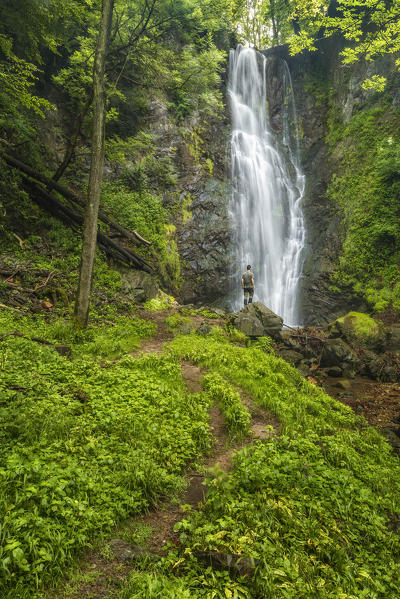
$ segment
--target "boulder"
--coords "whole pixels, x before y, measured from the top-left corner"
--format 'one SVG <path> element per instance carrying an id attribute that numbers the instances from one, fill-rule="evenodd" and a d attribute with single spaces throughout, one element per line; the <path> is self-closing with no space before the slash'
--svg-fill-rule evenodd
<path id="1" fill-rule="evenodd" d="M 337 379 L 337 380 L 333 386 L 343 390 L 349 393 L 351 392 L 352 388 L 352 384 L 350 380 L 346 378 L 340 378 L 342 379 Z"/>
<path id="2" fill-rule="evenodd" d="M 293 331 L 287 329 L 281 331 L 281 338 L 283 342 L 288 348 L 293 349 L 296 351 L 302 351 L 302 348 L 300 344 L 296 341 L 296 337 L 294 336 Z"/>
<path id="3" fill-rule="evenodd" d="M 337 366 L 346 373 L 350 373 L 356 370 L 359 363 L 357 356 L 346 342 L 341 339 L 328 339 L 325 344 L 321 358 L 321 366 L 326 367 Z"/>
<path id="4" fill-rule="evenodd" d="M 351 344 L 369 349 L 375 351 L 380 351 L 384 350 L 387 339 L 388 333 L 386 328 L 382 322 L 374 319 L 367 314 L 356 312 L 349 312 L 348 314 L 334 321 L 327 326 L 327 330 L 331 338 L 337 338 L 341 337 Z"/>
<path id="5" fill-rule="evenodd" d="M 387 349 L 392 352 L 396 353 L 400 353 L 400 324 L 394 324 L 389 327 L 388 332 L 388 340 Z"/>
<path id="6" fill-rule="evenodd" d="M 373 379 L 382 381 L 387 382 L 397 382 L 399 379 L 396 368 L 384 357 L 376 356 L 374 358 L 368 361 L 366 365 L 368 373 Z"/>
<path id="7" fill-rule="evenodd" d="M 283 319 L 260 302 L 254 302 L 244 307 L 241 311 L 241 314 L 245 314 L 250 316 L 259 320 L 263 329 L 262 335 L 266 335 L 281 340 L 281 333 L 283 326 Z"/>
<path id="8" fill-rule="evenodd" d="M 304 360 L 301 360 L 299 364 L 297 366 L 297 370 L 305 377 L 309 376 L 311 372 L 310 366 L 308 361 Z"/>
<path id="9" fill-rule="evenodd" d="M 200 560 L 206 563 L 206 564 L 214 569 L 221 570 L 225 569 L 236 574 L 245 575 L 252 575 L 257 566 L 260 562 L 258 559 L 241 555 L 235 555 L 223 553 L 215 551 L 196 551 L 195 556 Z"/>
<path id="10" fill-rule="evenodd" d="M 240 312 L 235 319 L 234 322 L 235 327 L 246 335 L 250 337 L 259 337 L 265 335 L 264 329 L 261 323 L 256 316 L 246 313 Z"/>
<path id="11" fill-rule="evenodd" d="M 394 427 L 387 426 L 381 429 L 382 434 L 386 437 L 386 438 L 389 443 L 395 450 L 398 454 L 400 451 L 400 439 L 398 433 L 398 429 Z"/>
<path id="12" fill-rule="evenodd" d="M 123 540 L 118 538 L 113 538 L 109 543 L 109 547 L 111 550 L 115 560 L 121 562 L 126 563 L 130 563 L 136 560 L 140 560 L 147 559 L 154 561 L 158 560 L 159 556 L 156 555 L 141 547 L 137 545 L 132 545 Z"/>
<path id="13" fill-rule="evenodd" d="M 196 331 L 198 335 L 204 335 L 204 336 L 210 333 L 212 328 L 208 323 L 204 321 L 199 326 Z"/>
<path id="14" fill-rule="evenodd" d="M 146 272 L 130 269 L 122 273 L 122 289 L 133 301 L 143 303 L 154 298 L 158 295 L 159 288 L 154 278 Z"/>
<path id="15" fill-rule="evenodd" d="M 327 375 L 331 377 L 342 377 L 343 373 L 343 370 L 338 366 L 330 366 L 326 371 Z"/>
<path id="16" fill-rule="evenodd" d="M 290 349 L 284 349 L 280 351 L 279 350 L 279 355 L 285 360 L 293 365 L 297 366 L 303 359 L 303 355 L 300 353 Z"/>

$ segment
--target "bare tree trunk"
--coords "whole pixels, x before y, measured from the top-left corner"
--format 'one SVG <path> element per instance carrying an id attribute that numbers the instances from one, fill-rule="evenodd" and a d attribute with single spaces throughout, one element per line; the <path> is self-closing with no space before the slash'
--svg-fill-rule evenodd
<path id="1" fill-rule="evenodd" d="M 104 143 L 106 110 L 105 103 L 105 88 L 104 79 L 105 63 L 110 29 L 112 18 L 114 0 L 102 0 L 102 14 L 94 64 L 93 75 L 94 108 L 93 115 L 91 160 L 87 200 L 84 221 L 82 254 L 80 272 L 80 276 L 75 307 L 75 320 L 82 328 L 87 326 L 96 245 L 100 196 L 104 162 Z"/>

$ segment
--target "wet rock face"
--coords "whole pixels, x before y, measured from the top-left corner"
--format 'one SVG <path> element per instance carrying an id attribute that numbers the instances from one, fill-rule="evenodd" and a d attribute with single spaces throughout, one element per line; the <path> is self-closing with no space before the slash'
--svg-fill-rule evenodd
<path id="1" fill-rule="evenodd" d="M 185 303 L 211 303 L 227 293 L 229 274 L 231 267 L 231 235 L 228 214 L 228 188 L 226 182 L 216 179 L 208 179 L 191 192 L 192 201 L 190 207 L 191 216 L 178 234 L 178 245 L 183 264 L 183 284 L 180 290 L 181 300 Z"/>

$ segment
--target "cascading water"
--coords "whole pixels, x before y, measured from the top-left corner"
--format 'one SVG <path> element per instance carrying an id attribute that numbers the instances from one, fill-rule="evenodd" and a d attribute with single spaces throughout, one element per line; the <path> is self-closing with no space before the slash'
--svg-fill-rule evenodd
<path id="1" fill-rule="evenodd" d="M 304 193 L 305 178 L 300 169 L 296 112 L 288 64 L 283 63 L 282 73 L 285 90 L 285 105 L 281 140 L 277 140 L 267 124 L 266 58 L 256 50 L 239 46 L 236 50 L 231 50 L 230 61 L 229 92 L 233 126 L 231 142 L 232 176 L 232 193 L 230 209 L 235 238 L 236 268 L 242 268 L 239 279 L 247 264 L 251 264 L 255 279 L 255 300 L 261 301 L 284 319 L 284 323 L 290 326 L 299 326 L 298 298 L 305 233 L 302 205 Z M 236 278 L 237 289 L 234 300 L 234 308 L 240 308 L 243 303 L 242 293 Z"/>

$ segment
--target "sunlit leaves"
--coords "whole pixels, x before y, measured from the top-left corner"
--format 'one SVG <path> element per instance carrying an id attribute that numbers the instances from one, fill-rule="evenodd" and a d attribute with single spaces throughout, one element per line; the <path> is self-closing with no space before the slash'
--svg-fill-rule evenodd
<path id="1" fill-rule="evenodd" d="M 387 81 L 385 77 L 377 75 L 373 75 L 372 77 L 365 80 L 362 84 L 363 89 L 366 90 L 370 90 L 372 89 L 376 91 L 380 92 L 384 91 Z"/>

